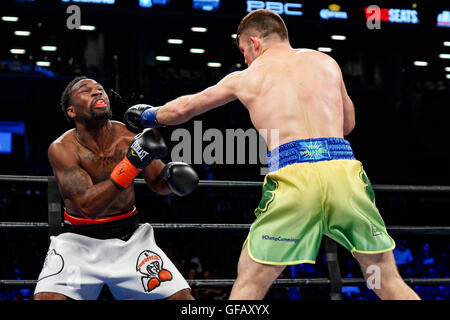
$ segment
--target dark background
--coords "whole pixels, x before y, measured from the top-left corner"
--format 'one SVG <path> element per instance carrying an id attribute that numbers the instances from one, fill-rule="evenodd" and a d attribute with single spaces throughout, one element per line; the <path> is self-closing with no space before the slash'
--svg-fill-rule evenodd
<path id="1" fill-rule="evenodd" d="M 53 175 L 47 159 L 47 149 L 50 143 L 71 127 L 61 112 L 59 102 L 62 91 L 73 76 L 84 75 L 97 79 L 107 89 L 113 89 L 123 98 L 112 100 L 113 119 L 121 121 L 125 109 L 138 102 L 160 105 L 183 94 L 194 93 L 214 84 L 231 71 L 245 68 L 243 59 L 231 36 L 246 13 L 246 1 L 220 1 L 221 6 L 215 13 L 193 9 L 191 1 L 172 0 L 165 6 L 156 4 L 151 8 L 139 8 L 138 1 L 117 0 L 115 5 L 76 4 L 81 8 L 81 24 L 97 26 L 95 31 L 69 30 L 66 26 L 68 2 L 37 1 L 1 1 L 0 14 L 20 17 L 17 22 L 0 21 L 0 121 L 24 121 L 26 130 L 25 135 L 13 135 L 13 154 L 0 154 L 0 174 Z M 450 40 L 450 28 L 436 26 L 436 15 L 450 8 L 439 1 L 338 1 L 342 11 L 348 11 L 349 20 L 321 19 L 318 12 L 332 2 L 304 0 L 302 17 L 284 16 L 292 46 L 305 48 L 332 47 L 330 55 L 340 64 L 348 92 L 355 105 L 356 129 L 347 137 L 373 184 L 448 185 L 450 156 L 449 147 L 450 81 L 447 77 L 450 60 L 438 58 L 440 53 L 450 53 L 443 43 Z M 186 198 L 155 195 L 143 186 L 137 188 L 137 203 L 142 221 L 154 223 L 251 223 L 261 195 L 259 188 L 199 188 Z M 188 234 L 192 241 L 184 241 L 186 235 L 171 232 L 157 234 L 157 241 L 164 250 L 173 251 L 175 260 L 179 260 L 185 276 L 189 273 L 191 257 L 198 256 L 203 262 L 203 269 L 211 268 L 218 277 L 233 278 L 240 248 L 245 236 L 243 232 Z M 377 205 L 387 225 L 448 226 L 450 198 L 447 193 L 419 193 L 377 192 Z M 17 232 L 1 230 L 3 251 L 1 278 L 16 277 L 35 279 L 40 271 L 47 247 L 47 234 L 39 231 Z M 46 185 L 41 184 L 0 182 L 0 220 L 5 221 L 47 221 Z M 234 102 L 193 119 L 202 120 L 203 132 L 209 128 L 245 130 L 252 127 L 247 110 L 238 102 Z M 386 8 L 416 9 L 420 24 L 403 24 L 383 22 L 380 30 L 368 30 L 363 8 L 371 3 Z M 207 165 L 203 163 L 194 165 L 201 179 L 262 181 L 259 165 Z M 448 238 L 441 236 L 394 237 L 405 239 L 419 255 L 424 242 L 430 243 L 437 255 L 448 252 Z M 160 129 L 170 147 L 174 145 L 171 135 L 175 127 Z M 31 37 L 14 36 L 14 30 L 31 30 Z M 189 29 L 194 26 L 208 27 L 207 33 L 194 33 Z M 58 51 L 46 53 L 40 49 L 44 45 L 55 45 Z M 184 39 L 183 45 L 167 44 L 167 38 Z M 191 54 L 188 48 L 204 48 L 206 54 Z M 13 48 L 27 49 L 24 55 L 16 55 L 9 52 Z M 171 56 L 170 62 L 155 61 L 157 55 Z M 36 67 L 36 61 L 50 61 L 51 67 Z M 221 62 L 222 68 L 208 68 L 206 62 Z M 337 41 L 330 38 L 334 34 L 347 36 L 345 41 Z M 429 62 L 427 67 L 418 67 L 412 63 L 417 60 Z M 35 257 L 24 262 L 23 251 L 32 253 Z M 192 131 L 193 121 L 179 127 Z M 10 274 L 17 264 L 21 275 Z M 440 270 L 440 276 L 448 278 L 448 271 Z M 348 258 L 348 252 L 341 251 L 342 256 Z M 350 267 L 344 263 L 342 269 Z"/>

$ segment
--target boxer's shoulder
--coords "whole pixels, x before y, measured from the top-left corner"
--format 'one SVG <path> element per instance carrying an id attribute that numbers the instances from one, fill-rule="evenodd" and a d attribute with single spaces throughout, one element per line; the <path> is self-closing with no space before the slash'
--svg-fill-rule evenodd
<path id="1" fill-rule="evenodd" d="M 78 144 L 77 140 L 75 136 L 75 129 L 70 129 L 64 133 L 52 142 L 49 147 L 49 151 L 54 150 L 61 150 L 61 149 L 69 151 L 74 151 L 78 149 L 77 144 Z"/>
<path id="2" fill-rule="evenodd" d="M 111 120 L 111 122 L 113 126 L 115 135 L 118 137 L 126 138 L 130 139 L 130 140 L 136 136 L 136 133 L 133 132 L 128 129 L 125 124 L 119 121 Z"/>
<path id="3" fill-rule="evenodd" d="M 126 127 L 124 123 L 119 121 L 114 120 L 110 120 L 111 123 L 114 129 L 120 131 L 129 131 Z"/>
<path id="4" fill-rule="evenodd" d="M 49 158 L 53 158 L 58 157 L 62 154 L 77 154 L 80 147 L 79 143 L 75 136 L 75 129 L 72 129 L 65 132 L 51 143 L 48 149 L 48 154 Z"/>
<path id="5" fill-rule="evenodd" d="M 70 129 L 72 130 L 67 131 L 51 143 L 48 149 L 48 158 L 52 165 L 59 163 L 71 163 L 74 161 L 78 161 L 79 157 L 80 143 L 76 140 L 75 133 L 75 129 Z"/>

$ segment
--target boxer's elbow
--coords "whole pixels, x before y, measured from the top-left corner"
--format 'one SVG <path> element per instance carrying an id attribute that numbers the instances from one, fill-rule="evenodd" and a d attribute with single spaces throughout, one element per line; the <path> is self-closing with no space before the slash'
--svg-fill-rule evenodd
<path id="1" fill-rule="evenodd" d="M 81 215 L 88 219 L 94 220 L 98 218 L 102 212 L 100 212 L 99 213 L 98 208 L 94 208 L 93 206 L 87 206 L 81 205 L 78 210 Z"/>
<path id="2" fill-rule="evenodd" d="M 88 219 L 94 220 L 101 216 L 103 212 L 107 209 L 108 205 L 105 206 L 105 205 L 98 201 L 93 201 L 89 199 L 79 199 L 79 201 L 75 202 L 76 207 L 78 212 L 79 213 L 83 216 Z"/>

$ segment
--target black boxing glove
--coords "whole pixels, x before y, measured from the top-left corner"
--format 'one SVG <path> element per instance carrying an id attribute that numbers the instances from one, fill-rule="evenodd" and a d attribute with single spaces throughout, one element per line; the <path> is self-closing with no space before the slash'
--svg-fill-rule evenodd
<path id="1" fill-rule="evenodd" d="M 171 191 L 175 194 L 179 196 L 185 196 L 192 192 L 197 186 L 199 182 L 199 178 L 197 174 L 191 166 L 185 163 L 181 162 L 169 162 L 164 168 L 161 173 L 161 177 L 166 180 Z"/>
<path id="2" fill-rule="evenodd" d="M 123 120 L 127 128 L 131 131 L 137 133 L 142 131 L 145 127 L 142 123 L 141 120 L 142 113 L 147 109 L 151 108 L 151 106 L 149 105 L 143 104 L 139 104 L 131 107 L 125 112 Z"/>
<path id="3" fill-rule="evenodd" d="M 129 149 L 127 153 L 126 158 L 137 168 L 141 170 L 145 168 L 152 160 L 164 158 L 168 153 L 168 148 L 164 140 L 158 131 L 153 129 L 145 129 L 143 132 L 135 136 L 132 141 Z"/>
<path id="4" fill-rule="evenodd" d="M 154 107 L 150 105 L 144 104 L 139 104 L 131 107 L 125 112 L 124 117 L 124 122 L 129 130 L 137 133 L 141 131 L 146 127 L 150 128 L 154 128 L 163 126 L 156 121 L 156 113 L 159 107 Z"/>
<path id="5" fill-rule="evenodd" d="M 132 141 L 127 153 L 123 160 L 118 163 L 111 173 L 110 178 L 119 189 L 124 189 L 130 186 L 136 176 L 148 165 L 155 159 L 159 159 L 164 157 L 168 154 L 168 149 L 163 139 L 157 130 L 149 129 L 145 129 L 143 132 L 135 136 Z"/>

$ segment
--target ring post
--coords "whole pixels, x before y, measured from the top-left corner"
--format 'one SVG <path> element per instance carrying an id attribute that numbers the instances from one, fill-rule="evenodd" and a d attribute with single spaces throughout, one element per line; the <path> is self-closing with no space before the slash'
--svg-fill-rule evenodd
<path id="1" fill-rule="evenodd" d="M 61 201 L 56 180 L 52 175 L 48 179 L 47 193 L 48 197 L 48 230 L 49 238 L 48 240 L 50 244 L 50 236 L 55 236 L 59 235 L 62 231 L 62 226 L 61 205 Z"/>
<path id="2" fill-rule="evenodd" d="M 330 281 L 330 296 L 331 300 L 342 300 L 342 295 L 341 291 L 342 287 L 341 274 L 339 265 L 338 261 L 337 246 L 335 241 L 325 236 L 325 246 L 326 260 L 327 262 Z"/>

